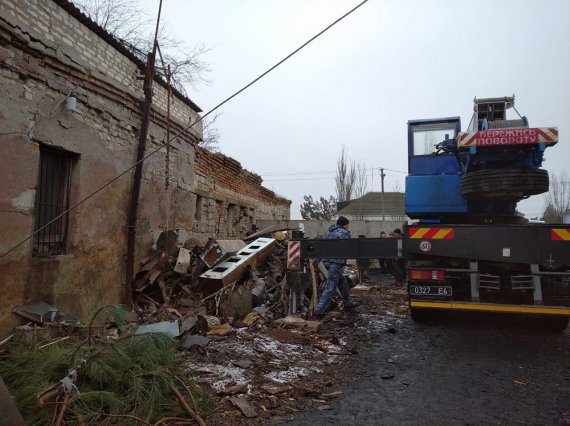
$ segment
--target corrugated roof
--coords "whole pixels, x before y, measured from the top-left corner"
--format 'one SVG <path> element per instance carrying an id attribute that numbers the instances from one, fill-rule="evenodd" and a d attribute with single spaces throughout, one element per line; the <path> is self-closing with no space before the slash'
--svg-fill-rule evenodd
<path id="1" fill-rule="evenodd" d="M 382 214 L 382 192 L 370 192 L 357 199 L 352 200 L 345 202 L 338 203 L 338 214 L 371 216 Z M 392 216 L 405 216 L 405 194 L 400 192 L 384 192 L 384 214 Z"/>
<path id="2" fill-rule="evenodd" d="M 106 42 L 138 66 L 143 72 L 147 64 L 138 57 L 115 37 L 100 26 L 83 12 L 69 0 L 51 0 L 63 9 Z M 173 87 L 171 87 L 172 93 L 197 112 L 202 112 L 201 108 L 180 91 Z M 159 75 L 155 76 L 155 81 L 166 89 L 168 89 L 168 85 Z"/>

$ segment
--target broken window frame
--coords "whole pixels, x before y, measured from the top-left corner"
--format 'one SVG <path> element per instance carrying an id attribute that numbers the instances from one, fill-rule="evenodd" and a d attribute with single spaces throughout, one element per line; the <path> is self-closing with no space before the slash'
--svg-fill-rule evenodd
<path id="1" fill-rule="evenodd" d="M 45 257 L 66 254 L 67 248 L 69 217 L 69 213 L 61 214 L 68 210 L 70 204 L 71 182 L 73 166 L 77 155 L 67 151 L 40 144 L 40 154 L 34 213 L 34 234 L 32 249 L 32 257 Z"/>

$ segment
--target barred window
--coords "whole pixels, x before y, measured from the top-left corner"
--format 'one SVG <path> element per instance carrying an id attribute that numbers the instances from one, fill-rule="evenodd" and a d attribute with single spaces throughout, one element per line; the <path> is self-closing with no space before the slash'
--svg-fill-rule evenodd
<path id="1" fill-rule="evenodd" d="M 74 155 L 65 151 L 54 149 L 40 145 L 40 161 L 35 203 L 35 229 L 36 233 L 33 242 L 33 256 L 37 257 L 64 254 L 66 250 L 68 219 L 68 213 L 63 214 L 69 207 L 70 184 L 72 167 Z"/>

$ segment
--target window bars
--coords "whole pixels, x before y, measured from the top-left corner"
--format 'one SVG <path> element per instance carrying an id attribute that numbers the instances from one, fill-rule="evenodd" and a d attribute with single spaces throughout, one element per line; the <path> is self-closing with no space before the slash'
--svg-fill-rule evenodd
<path id="1" fill-rule="evenodd" d="M 73 157 L 67 152 L 40 146 L 40 161 L 35 203 L 35 231 L 40 231 L 34 236 L 33 245 L 33 257 L 65 254 L 66 248 L 68 221 L 68 213 L 63 214 L 69 207 L 71 172 Z"/>

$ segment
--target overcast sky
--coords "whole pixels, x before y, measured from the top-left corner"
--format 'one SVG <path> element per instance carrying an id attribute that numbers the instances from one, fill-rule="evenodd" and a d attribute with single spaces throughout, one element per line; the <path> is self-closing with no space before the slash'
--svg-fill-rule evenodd
<path id="1" fill-rule="evenodd" d="M 369 175 L 368 190 L 380 190 L 379 167 L 388 168 L 385 189 L 403 188 L 407 167 L 406 124 L 409 119 L 461 116 L 464 130 L 471 117 L 474 97 L 516 96 L 516 108 L 529 118 L 531 126 L 558 126 L 561 142 L 546 151 L 545 169 L 555 173 L 570 169 L 570 0 L 512 1 L 370 1 L 255 85 L 223 107 L 217 126 L 221 134 L 221 151 L 241 162 L 244 167 L 262 176 L 266 187 L 293 201 L 290 217 L 300 218 L 299 207 L 304 195 L 325 196 L 335 195 L 334 172 L 343 143 L 351 158 L 366 165 Z M 190 45 L 204 43 L 212 48 L 203 58 L 211 64 L 210 84 L 188 90 L 190 98 L 206 111 L 258 75 L 358 3 L 351 0 L 164 0 L 163 16 L 172 32 Z M 539 195 L 518 205 L 527 216 L 541 215 L 545 196 Z M 156 13 L 158 2 L 140 1 L 150 13 Z"/>

